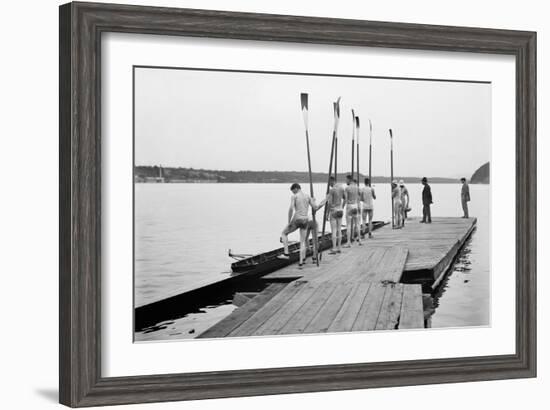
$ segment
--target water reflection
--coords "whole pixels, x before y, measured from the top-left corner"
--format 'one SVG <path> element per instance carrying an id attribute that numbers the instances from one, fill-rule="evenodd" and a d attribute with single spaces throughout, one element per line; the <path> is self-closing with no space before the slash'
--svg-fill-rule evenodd
<path id="1" fill-rule="evenodd" d="M 471 294 L 479 291 L 472 282 L 476 279 L 475 275 L 483 276 L 484 271 L 474 264 L 475 254 L 472 244 L 476 240 L 475 231 L 468 240 L 438 286 L 431 292 L 425 289 L 423 295 L 425 327 L 446 327 L 464 325 L 488 325 L 488 294 L 478 300 L 472 299 Z M 454 306 L 456 310 L 449 310 L 449 305 Z M 468 303 L 463 299 L 472 300 L 473 303 Z M 467 322 L 464 318 L 469 318 Z"/>
<path id="2" fill-rule="evenodd" d="M 471 249 L 470 245 L 471 241 L 471 236 L 467 241 L 455 260 L 450 267 L 437 287 L 430 293 L 423 293 L 424 318 L 425 322 L 425 327 L 431 327 L 431 319 L 439 306 L 442 298 L 449 286 L 449 282 L 453 274 L 457 274 L 459 272 L 463 274 L 469 274 L 471 271 L 471 263 L 470 259 Z M 469 280 L 465 279 L 463 283 L 467 283 Z"/>

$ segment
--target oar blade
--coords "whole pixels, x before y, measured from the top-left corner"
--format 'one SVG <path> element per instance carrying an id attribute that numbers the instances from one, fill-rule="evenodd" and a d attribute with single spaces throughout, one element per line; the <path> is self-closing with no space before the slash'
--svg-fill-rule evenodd
<path id="1" fill-rule="evenodd" d="M 355 122 L 355 114 L 354 109 L 351 109 L 352 119 L 352 125 L 353 123 L 352 130 L 352 140 L 354 140 L 355 136 L 355 129 L 356 131 Z"/>
<path id="2" fill-rule="evenodd" d="M 301 101 L 301 108 L 305 127 L 308 128 L 308 94 L 306 93 L 301 93 L 300 97 Z"/>
<path id="3" fill-rule="evenodd" d="M 333 103 L 333 107 L 334 113 L 335 121 L 338 121 L 340 117 L 340 103 L 341 97 L 338 97 L 337 101 Z"/>
<path id="4" fill-rule="evenodd" d="M 336 133 L 336 131 L 338 127 L 340 116 L 340 101 L 341 97 L 339 97 L 336 102 L 333 103 L 334 119 L 334 130 Z"/>

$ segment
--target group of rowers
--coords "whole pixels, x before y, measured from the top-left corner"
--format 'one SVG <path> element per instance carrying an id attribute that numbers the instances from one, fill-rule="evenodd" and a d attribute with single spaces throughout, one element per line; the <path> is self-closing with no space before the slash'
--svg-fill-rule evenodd
<path id="1" fill-rule="evenodd" d="M 298 183 L 293 183 L 290 188 L 292 192 L 291 200 L 288 212 L 288 222 L 281 234 L 281 240 L 284 246 L 284 253 L 280 258 L 290 258 L 288 234 L 299 230 L 300 236 L 299 268 L 301 268 L 305 260 L 309 235 L 313 231 L 317 236 L 317 228 L 316 223 L 308 218 L 309 207 L 314 213 L 326 205 L 325 216 L 330 223 L 332 240 L 331 254 L 341 253 L 342 235 L 342 223 L 345 215 L 347 230 L 346 247 L 350 247 L 354 239 L 358 245 L 362 245 L 362 240 L 368 233 L 368 238 L 372 238 L 372 223 L 376 194 L 369 178 L 365 178 L 363 187 L 359 185 L 353 175 L 347 175 L 345 185 L 337 184 L 335 177 L 330 176 L 328 194 L 318 205 L 315 199 L 304 193 Z M 408 190 L 403 181 L 392 180 L 392 191 L 393 229 L 400 229 L 404 227 L 407 216 L 411 209 L 409 205 L 410 199 Z M 423 186 L 422 195 L 422 202 L 423 206 L 421 223 L 432 223 L 430 206 L 433 202 L 431 189 L 425 176 L 421 181 Z M 461 194 L 461 200 L 465 218 L 469 217 L 467 204 L 470 200 L 469 188 L 465 178 L 461 178 L 462 187 Z"/>
<path id="2" fill-rule="evenodd" d="M 289 258 L 288 242 L 288 235 L 296 230 L 300 230 L 300 245 L 299 268 L 303 265 L 306 256 L 307 240 L 311 231 L 316 235 L 317 230 L 314 222 L 308 218 L 309 207 L 314 213 L 326 205 L 327 207 L 325 214 L 327 219 L 330 223 L 332 236 L 332 247 L 329 254 L 341 253 L 342 241 L 342 225 L 345 214 L 347 228 L 347 236 L 346 247 L 350 247 L 354 239 L 358 245 L 362 245 L 362 240 L 367 233 L 368 238 L 372 238 L 372 226 L 374 207 L 374 200 L 376 200 L 376 194 L 369 178 L 364 178 L 364 185 L 360 186 L 352 175 L 347 175 L 345 185 L 337 184 L 334 176 L 330 176 L 328 194 L 318 205 L 315 199 L 304 193 L 298 183 L 293 183 L 290 188 L 292 192 L 291 201 L 288 212 L 288 223 L 280 236 L 284 246 L 284 254 L 281 258 Z M 407 211 L 409 211 L 409 195 L 403 181 L 392 181 L 392 198 L 394 205 L 394 216 L 398 222 L 398 227 L 404 226 Z M 368 225 L 368 229 L 364 228 Z"/>

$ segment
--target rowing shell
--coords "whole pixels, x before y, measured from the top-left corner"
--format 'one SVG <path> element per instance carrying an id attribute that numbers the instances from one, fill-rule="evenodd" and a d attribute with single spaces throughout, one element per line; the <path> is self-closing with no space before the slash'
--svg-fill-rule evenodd
<path id="1" fill-rule="evenodd" d="M 298 255 L 300 246 L 299 242 L 295 242 L 289 245 L 289 259 L 282 259 L 278 257 L 284 253 L 283 247 L 266 252 L 241 259 L 231 264 L 231 268 L 234 274 L 240 274 L 254 270 L 258 273 L 266 274 L 282 268 L 298 261 L 300 255 Z M 323 251 L 331 248 L 332 244 L 331 233 L 327 233 L 318 237 L 318 241 L 319 251 Z M 373 221 L 373 231 L 387 224 L 387 222 L 379 221 Z M 342 243 L 346 243 L 347 239 L 347 228 L 342 228 Z M 312 255 L 312 241 L 310 238 L 308 249 L 306 255 L 308 257 Z M 366 231 L 362 233 L 368 233 L 368 226 Z"/>

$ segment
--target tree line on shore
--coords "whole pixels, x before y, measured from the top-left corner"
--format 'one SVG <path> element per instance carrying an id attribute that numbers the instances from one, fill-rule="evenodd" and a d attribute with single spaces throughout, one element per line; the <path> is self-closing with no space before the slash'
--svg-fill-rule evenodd
<path id="1" fill-rule="evenodd" d="M 159 166 L 141 166 L 135 166 L 134 174 L 138 179 L 153 178 L 162 176 L 166 182 L 188 182 L 199 181 L 223 183 L 291 183 L 295 182 L 304 183 L 310 180 L 307 172 L 293 171 L 247 171 L 249 170 L 237 171 L 213 170 L 177 167 L 162 167 L 161 173 Z M 433 177 L 427 176 L 431 183 L 453 183 L 457 182 L 457 178 Z M 313 172 L 312 177 L 314 183 L 326 183 L 328 175 L 325 173 Z M 399 179 L 403 179 L 407 183 L 419 183 L 422 176 L 407 177 L 399 176 L 395 176 Z M 373 183 L 389 183 L 391 177 L 381 176 L 372 176 Z M 345 177 L 345 172 L 339 175 L 339 180 L 344 181 Z M 360 174 L 361 182 L 368 175 Z M 488 183 L 488 177 L 486 182 L 481 181 L 478 183 Z M 471 181 L 475 183 L 478 181 Z"/>

